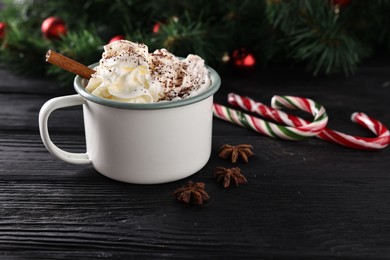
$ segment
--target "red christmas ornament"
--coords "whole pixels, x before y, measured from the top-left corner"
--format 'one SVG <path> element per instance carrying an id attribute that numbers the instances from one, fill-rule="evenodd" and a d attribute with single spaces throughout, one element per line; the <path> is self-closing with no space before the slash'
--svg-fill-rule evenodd
<path id="1" fill-rule="evenodd" d="M 125 39 L 125 36 L 121 35 L 118 35 L 114 36 L 114 37 L 110 39 L 109 43 L 115 42 L 116 41 Z"/>
<path id="2" fill-rule="evenodd" d="M 241 48 L 233 51 L 232 56 L 232 61 L 234 66 L 241 68 L 252 68 L 255 66 L 256 62 L 254 55 L 245 48 Z"/>
<path id="3" fill-rule="evenodd" d="M 0 22 L 0 40 L 4 38 L 5 37 L 6 23 L 4 22 Z"/>
<path id="4" fill-rule="evenodd" d="M 44 36 L 49 39 L 58 39 L 62 36 L 67 34 L 67 30 L 66 26 L 63 20 L 57 17 L 47 17 L 43 22 L 41 26 L 41 30 Z"/>
<path id="5" fill-rule="evenodd" d="M 152 28 L 152 32 L 156 34 L 160 31 L 161 27 L 167 25 L 168 23 L 173 22 L 177 23 L 179 20 L 180 19 L 176 16 L 173 16 L 169 19 L 165 18 L 154 23 L 153 27 Z"/>
<path id="6" fill-rule="evenodd" d="M 153 34 L 154 33 L 158 33 L 160 28 L 160 23 L 155 23 L 152 29 Z"/>
<path id="7" fill-rule="evenodd" d="M 351 0 L 331 0 L 333 5 L 335 6 L 342 7 L 346 6 L 350 4 Z"/>
<path id="8" fill-rule="evenodd" d="M 339 14 L 341 10 L 341 8 L 343 8 L 350 4 L 350 1 L 352 0 L 331 0 L 332 5 L 333 5 L 334 12 L 336 15 L 340 15 Z"/>

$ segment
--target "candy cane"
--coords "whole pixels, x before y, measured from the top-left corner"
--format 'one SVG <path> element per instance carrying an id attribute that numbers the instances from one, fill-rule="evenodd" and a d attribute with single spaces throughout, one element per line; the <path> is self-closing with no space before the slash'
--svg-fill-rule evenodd
<path id="1" fill-rule="evenodd" d="M 373 132 L 377 137 L 373 138 L 357 137 L 326 128 L 317 135 L 318 138 L 328 141 L 337 143 L 344 146 L 356 149 L 372 150 L 385 148 L 390 142 L 390 134 L 388 129 L 380 122 L 375 119 L 370 117 L 363 113 L 353 113 L 351 117 L 352 121 L 359 124 Z M 255 101 L 247 97 L 243 97 L 233 93 L 228 94 L 228 101 L 231 105 L 240 107 L 244 109 L 258 114 L 262 116 L 290 126 L 299 126 L 311 123 L 303 119 L 286 113 L 274 108 L 280 108 L 284 105 L 285 101 L 284 99 L 278 96 L 274 96 L 271 101 L 272 107 L 263 104 Z"/>
<path id="2" fill-rule="evenodd" d="M 275 124 L 247 114 L 240 111 L 229 108 L 219 104 L 214 103 L 213 108 L 214 116 L 232 123 L 252 129 L 262 134 L 275 138 L 280 138 L 288 140 L 300 140 L 304 138 L 314 136 L 321 132 L 326 126 L 328 119 L 325 109 L 320 105 L 312 100 L 298 97 L 285 96 L 280 98 L 282 98 L 286 101 L 282 106 L 293 109 L 299 109 L 311 113 L 314 117 L 314 121 L 308 124 L 303 124 L 299 126 L 286 126 Z"/>

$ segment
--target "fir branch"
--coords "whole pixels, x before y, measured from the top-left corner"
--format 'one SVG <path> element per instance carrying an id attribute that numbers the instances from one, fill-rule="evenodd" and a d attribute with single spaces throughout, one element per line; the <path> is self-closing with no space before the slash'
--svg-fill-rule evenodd
<path id="1" fill-rule="evenodd" d="M 56 50 L 60 53 L 81 63 L 85 65 L 90 65 L 99 61 L 103 50 L 103 42 L 97 34 L 95 29 L 91 28 L 89 29 L 85 29 L 79 32 L 70 32 L 65 36 L 63 36 L 56 47 Z M 48 65 L 47 71 L 48 75 L 52 75 L 59 81 L 61 85 L 66 85 L 71 84 L 75 75 L 64 71 L 56 66 Z"/>
<path id="2" fill-rule="evenodd" d="M 19 74 L 42 74 L 44 71 L 44 55 L 49 44 L 46 40 L 42 40 L 42 37 L 38 34 L 30 33 L 31 37 L 26 37 L 29 33 L 27 28 L 17 23 L 11 23 L 7 25 L 7 34 L 0 51 L 0 63 L 4 66 Z M 41 55 L 41 60 L 37 60 L 37 55 Z"/>
<path id="3" fill-rule="evenodd" d="M 213 31 L 213 27 L 205 20 L 201 14 L 195 20 L 186 12 L 182 17 L 172 17 L 166 24 L 162 23 L 160 25 L 160 30 L 154 37 L 151 45 L 156 48 L 165 48 L 176 55 L 185 57 L 189 54 L 194 53 L 202 57 L 210 64 L 215 64 L 216 57 L 222 57 L 223 49 L 220 48 L 222 44 L 218 46 L 216 42 L 220 41 L 219 33 Z"/>
<path id="4" fill-rule="evenodd" d="M 54 75 L 64 82 L 69 82 L 74 76 L 44 64 L 43 57 L 48 48 L 53 49 L 85 64 L 93 63 L 99 60 L 101 55 L 101 47 L 115 35 L 126 35 L 126 39 L 147 44 L 151 52 L 157 48 L 167 48 L 176 55 L 185 56 L 191 52 L 202 57 L 211 65 L 218 68 L 223 54 L 243 47 L 254 53 L 258 63 L 277 62 L 288 58 L 299 63 L 305 63 L 313 73 L 330 73 L 342 71 L 346 74 L 352 73 L 363 59 L 369 56 L 374 48 L 386 46 L 390 51 L 390 0 L 367 1 L 363 0 L 353 0 L 336 14 L 331 0 L 278 0 L 256 1 L 247 0 L 237 1 L 218 0 L 214 1 L 202 0 L 197 1 L 185 0 L 180 1 L 138 0 L 87 0 L 83 1 L 75 0 L 60 1 L 54 0 L 3 0 L 6 5 L 0 12 L 1 22 L 6 22 L 7 28 L 5 38 L 1 39 L 0 64 L 22 73 L 42 73 L 48 70 L 49 75 Z M 63 19 L 68 28 L 68 34 L 59 40 L 49 40 L 43 37 L 40 30 L 42 21 L 50 16 L 56 16 Z M 153 34 L 152 29 L 154 22 L 160 22 L 160 31 Z"/>
<path id="5" fill-rule="evenodd" d="M 369 55 L 371 51 L 369 47 L 355 37 L 350 31 L 345 22 L 345 19 L 335 12 L 331 3 L 325 4 L 320 0 L 313 0 L 311 1 L 303 0 L 300 5 L 295 5 L 296 17 L 292 24 L 286 25 L 291 14 L 291 10 L 288 11 L 290 15 L 280 16 L 273 22 L 274 26 L 280 24 L 279 27 L 286 37 L 279 42 L 286 46 L 287 56 L 299 61 L 306 62 L 308 70 L 312 71 L 314 75 L 323 72 L 327 74 L 342 71 L 347 75 L 353 73 L 361 60 Z M 281 2 L 277 8 L 278 9 L 291 7 L 291 2 Z M 284 16 L 285 20 L 279 22 Z M 291 25 L 294 29 L 290 28 Z"/>

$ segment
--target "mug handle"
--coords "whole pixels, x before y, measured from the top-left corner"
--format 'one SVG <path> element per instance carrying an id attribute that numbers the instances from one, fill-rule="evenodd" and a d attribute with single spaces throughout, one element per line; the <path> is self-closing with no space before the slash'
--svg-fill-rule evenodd
<path id="1" fill-rule="evenodd" d="M 39 115 L 39 123 L 40 135 L 43 142 L 48 151 L 55 156 L 60 159 L 66 162 L 74 164 L 90 164 L 91 162 L 87 154 L 85 153 L 75 153 L 67 152 L 63 150 L 58 147 L 51 141 L 48 130 L 48 119 L 51 113 L 55 110 L 61 108 L 85 104 L 85 101 L 80 95 L 76 94 L 74 95 L 64 96 L 51 99 L 44 104 L 41 109 Z"/>

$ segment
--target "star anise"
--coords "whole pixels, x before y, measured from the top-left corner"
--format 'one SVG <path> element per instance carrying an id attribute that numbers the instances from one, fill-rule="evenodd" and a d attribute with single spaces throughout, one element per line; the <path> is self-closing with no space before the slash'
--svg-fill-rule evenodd
<path id="1" fill-rule="evenodd" d="M 252 151 L 252 145 L 246 144 L 241 144 L 234 146 L 228 144 L 224 144 L 220 149 L 219 153 L 219 157 L 226 159 L 230 158 L 232 163 L 236 163 L 239 157 L 246 163 L 248 163 L 248 157 L 255 155 Z"/>
<path id="2" fill-rule="evenodd" d="M 187 181 L 189 182 L 185 185 L 175 190 L 172 195 L 176 197 L 177 199 L 178 200 L 187 203 L 199 204 L 197 205 L 203 204 L 203 202 L 209 199 L 209 196 L 205 190 L 205 183 L 201 182 L 198 182 L 194 183 L 191 181 Z"/>
<path id="3" fill-rule="evenodd" d="M 220 167 L 216 167 L 214 170 L 214 177 L 218 178 L 217 179 L 217 182 L 222 182 L 223 187 L 226 188 L 230 186 L 232 182 L 233 183 L 237 186 L 242 183 L 246 183 L 248 181 L 247 180 L 243 174 L 241 173 L 241 169 L 237 167 L 229 168 Z"/>

